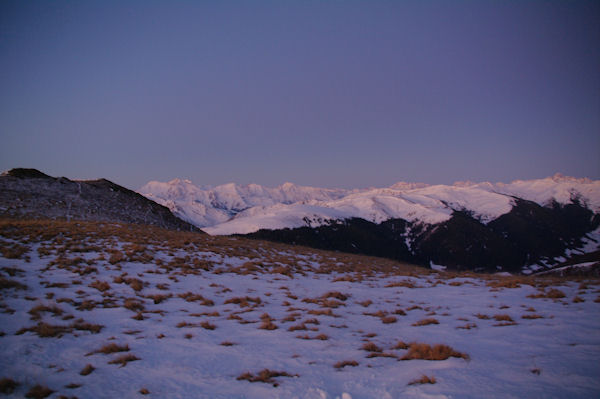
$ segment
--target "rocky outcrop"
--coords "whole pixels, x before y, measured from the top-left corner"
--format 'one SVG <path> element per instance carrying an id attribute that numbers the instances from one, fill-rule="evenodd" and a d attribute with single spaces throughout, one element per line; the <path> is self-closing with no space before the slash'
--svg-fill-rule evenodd
<path id="1" fill-rule="evenodd" d="M 104 179 L 85 181 L 70 180 L 64 177 L 54 178 L 34 169 L 17 168 L 4 173 L 0 177 L 0 217 L 21 218 L 43 218 L 71 220 L 109 221 L 151 225 L 169 229 L 199 231 L 196 227 L 174 216 L 168 208 L 158 204 L 135 192 Z"/>

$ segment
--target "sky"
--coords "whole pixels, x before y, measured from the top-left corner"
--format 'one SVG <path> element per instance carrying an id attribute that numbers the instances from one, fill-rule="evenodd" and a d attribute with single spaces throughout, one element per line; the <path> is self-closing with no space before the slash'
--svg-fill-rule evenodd
<path id="1" fill-rule="evenodd" d="M 216 185 L 230 182 L 276 186 L 288 181 L 303 185 L 350 188 L 383 187 L 401 181 L 447 184 L 461 180 L 504 182 L 550 176 L 557 173 L 600 180 L 600 2 L 596 1 L 199 1 L 4 1 L 0 2 L 0 170 L 21 167 L 37 168 L 50 175 L 81 179 L 105 178 L 135 190 L 150 180 L 189 179 L 199 185 Z"/>

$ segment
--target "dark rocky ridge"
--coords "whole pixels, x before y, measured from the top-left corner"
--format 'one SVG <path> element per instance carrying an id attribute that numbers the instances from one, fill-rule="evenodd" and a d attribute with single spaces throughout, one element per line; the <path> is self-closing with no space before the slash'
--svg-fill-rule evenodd
<path id="1" fill-rule="evenodd" d="M 35 169 L 16 168 L 0 175 L 0 217 L 21 218 L 42 218 L 70 220 L 108 221 L 151 225 L 169 229 L 201 232 L 198 228 L 174 216 L 168 208 L 158 204 L 135 192 L 104 179 L 85 181 L 74 181 L 63 177 L 57 178 L 49 176 Z"/>
<path id="2" fill-rule="evenodd" d="M 247 236 L 254 238 L 303 245 L 316 248 L 379 256 L 429 266 L 430 262 L 446 266 L 455 270 L 471 270 L 489 272 L 505 271 L 518 272 L 525 266 L 538 263 L 546 263 L 552 266 L 563 264 L 553 259 L 565 255 L 565 250 L 579 248 L 585 235 L 600 226 L 600 214 L 595 214 L 576 199 L 572 203 L 564 205 L 554 203 L 546 208 L 533 202 L 515 198 L 515 204 L 511 211 L 486 224 L 473 217 L 469 212 L 455 211 L 449 220 L 435 225 L 415 224 L 402 219 L 391 219 L 379 224 L 356 218 L 317 227 L 306 227 L 276 230 L 260 230 Z M 594 261 L 600 260 L 597 252 Z"/>

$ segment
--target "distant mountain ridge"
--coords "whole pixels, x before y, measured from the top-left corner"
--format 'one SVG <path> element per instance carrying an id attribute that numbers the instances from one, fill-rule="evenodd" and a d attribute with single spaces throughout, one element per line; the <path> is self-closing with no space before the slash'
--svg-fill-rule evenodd
<path id="1" fill-rule="evenodd" d="M 351 190 L 308 187 L 286 183 L 274 189 L 254 184 L 246 185 L 227 184 L 215 187 L 200 187 L 187 180 L 176 179 L 165 183 L 153 181 L 140 188 L 139 193 L 167 207 L 180 217 L 212 234 L 246 234 L 265 228 L 287 228 L 318 225 L 331 221 L 358 217 L 376 223 L 395 218 L 400 218 L 408 221 L 434 224 L 449 220 L 454 211 L 467 211 L 485 223 L 511 211 L 516 199 L 532 201 L 544 207 L 554 203 L 567 204 L 576 199 L 595 213 L 600 212 L 600 181 L 569 177 L 557 174 L 544 179 L 530 180 L 517 180 L 510 183 L 488 183 L 459 182 L 452 185 L 434 185 L 400 182 L 386 188 L 355 189 Z"/>
<path id="2" fill-rule="evenodd" d="M 54 178 L 35 169 L 15 168 L 0 174 L 0 217 L 21 218 L 40 218 L 118 222 L 152 225 L 168 229 L 194 231 L 199 231 L 199 229 L 173 215 L 169 209 L 135 192 L 104 179 L 84 181 L 71 180 L 64 177 Z"/>
<path id="3" fill-rule="evenodd" d="M 453 185 L 432 185 L 400 182 L 390 187 L 348 190 L 297 186 L 290 183 L 274 188 L 253 185 L 243 186 L 232 184 L 214 187 L 197 187 L 189 181 L 176 180 L 166 183 L 152 182 L 139 189 L 141 193 L 168 207 L 177 215 L 211 234 L 246 234 L 258 238 L 392 258 L 426 265 L 439 264 L 459 269 L 527 271 L 555 267 L 572 255 L 581 255 L 598 252 L 600 237 L 600 181 L 556 175 L 543 179 L 514 181 L 510 183 L 460 182 Z"/>

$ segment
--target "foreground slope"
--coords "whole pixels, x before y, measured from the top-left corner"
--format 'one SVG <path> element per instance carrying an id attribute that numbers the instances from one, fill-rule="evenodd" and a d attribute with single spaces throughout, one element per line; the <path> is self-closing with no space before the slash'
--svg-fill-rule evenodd
<path id="1" fill-rule="evenodd" d="M 398 398 L 517 398 L 528 397 L 585 398 L 600 396 L 599 366 L 600 346 L 600 283 L 596 280 L 537 279 L 441 273 L 382 259 L 319 251 L 239 238 L 215 237 L 114 223 L 20 221 L 0 220 L 0 349 L 0 389 L 15 399 L 33 391 L 83 398 L 114 397 L 235 398 Z"/>

